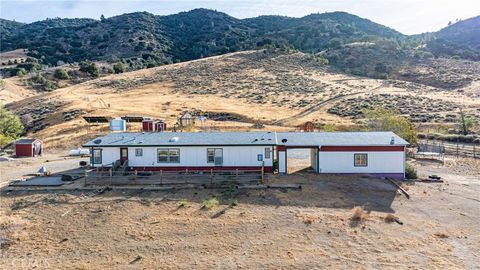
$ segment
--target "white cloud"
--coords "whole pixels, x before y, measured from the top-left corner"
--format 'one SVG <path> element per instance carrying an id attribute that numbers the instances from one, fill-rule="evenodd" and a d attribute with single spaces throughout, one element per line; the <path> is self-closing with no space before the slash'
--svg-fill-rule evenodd
<path id="1" fill-rule="evenodd" d="M 146 11 L 159 15 L 166 15 L 201 7 L 221 11 L 238 18 L 254 17 L 260 15 L 281 15 L 297 17 L 319 12 L 345 11 L 393 28 L 405 34 L 414 34 L 429 31 L 436 31 L 458 18 L 464 19 L 475 16 L 480 14 L 480 5 L 477 0 L 458 0 L 454 1 L 446 0 L 340 0 L 319 1 L 309 0 L 290 1 L 282 0 L 261 0 L 257 1 L 249 0 L 238 1 L 228 0 L 202 0 L 198 1 L 186 0 L 129 0 L 113 0 L 103 1 L 81 0 L 72 1 L 58 0 L 42 0 L 38 1 L 28 0 L 1 0 L 0 5 L 0 17 L 7 19 L 14 19 L 18 21 L 30 22 L 47 18 L 60 17 L 82 17 L 99 18 L 102 13 L 107 17 L 137 11 Z"/>

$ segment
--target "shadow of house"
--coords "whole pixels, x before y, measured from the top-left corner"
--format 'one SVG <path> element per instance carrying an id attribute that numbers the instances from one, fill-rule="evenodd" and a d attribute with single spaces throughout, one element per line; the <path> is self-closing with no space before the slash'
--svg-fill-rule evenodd
<path id="1" fill-rule="evenodd" d="M 106 202 L 131 200 L 172 201 L 179 202 L 183 200 L 201 204 L 207 197 L 217 197 L 222 205 L 228 205 L 234 200 L 240 204 L 258 205 L 279 207 L 290 206 L 313 208 L 351 209 L 356 206 L 360 206 L 367 211 L 376 211 L 388 213 L 393 213 L 392 204 L 399 194 L 396 187 L 387 180 L 361 175 L 331 175 L 302 172 L 284 176 L 272 176 L 268 183 L 277 187 L 264 189 L 254 188 L 236 188 L 235 184 L 221 188 L 213 189 L 190 185 L 162 186 L 155 188 L 143 185 L 126 187 L 118 186 L 95 197 L 95 201 L 105 200 Z M 26 189 L 12 189 L 7 186 L 0 189 L 1 196 L 24 196 L 28 194 L 68 194 L 80 196 L 86 192 L 82 188 L 83 177 L 72 181 L 77 183 L 79 188 L 59 189 L 44 187 L 33 187 Z M 295 185 L 301 185 L 302 189 L 281 188 L 282 184 Z M 72 173 L 80 176 L 81 169 L 60 173 L 56 175 Z M 44 201 L 41 203 L 76 203 L 67 201 Z"/>

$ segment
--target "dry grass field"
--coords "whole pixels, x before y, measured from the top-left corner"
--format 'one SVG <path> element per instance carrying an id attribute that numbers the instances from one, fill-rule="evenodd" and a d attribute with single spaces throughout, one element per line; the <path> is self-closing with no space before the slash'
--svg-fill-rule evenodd
<path id="1" fill-rule="evenodd" d="M 106 131 L 105 127 L 88 127 L 81 117 L 85 115 L 110 116 L 138 115 L 165 118 L 170 128 L 176 122 L 176 118 L 181 111 L 192 110 L 236 116 L 236 121 L 210 120 L 197 129 L 211 130 L 252 130 L 253 122 L 260 121 L 270 130 L 290 130 L 307 121 L 323 123 L 334 123 L 338 126 L 348 126 L 362 120 L 360 112 L 364 105 L 382 105 L 401 109 L 402 113 L 421 123 L 451 123 L 453 117 L 457 117 L 460 106 L 469 114 L 478 114 L 480 99 L 478 81 L 474 81 L 463 88 L 453 90 L 437 88 L 410 82 L 361 78 L 333 72 L 303 53 L 280 54 L 261 51 L 246 51 L 116 75 L 111 75 L 53 91 L 32 96 L 32 92 L 21 88 L 21 81 L 8 79 L 6 90 L 0 92 L 0 97 L 7 103 L 7 107 L 21 115 L 30 115 L 33 120 L 28 127 L 29 132 L 36 132 L 35 136 L 44 139 L 48 147 L 76 147 L 87 139 Z"/>
<path id="2" fill-rule="evenodd" d="M 286 183 L 303 185 L 301 190 L 189 189 L 163 191 L 133 190 L 118 190 L 91 197 L 80 191 L 54 192 L 34 191 L 2 191 L 0 205 L 0 264 L 6 269 L 198 269 L 229 269 L 233 268 L 292 269 L 318 268 L 351 269 L 478 269 L 480 265 L 480 222 L 478 218 L 480 183 L 477 177 L 480 172 L 476 166 L 476 175 L 464 174 L 465 169 L 452 163 L 446 166 L 435 163 L 423 163 L 419 170 L 421 175 L 429 174 L 431 170 L 442 173 L 445 183 L 406 182 L 402 184 L 411 196 L 409 200 L 388 181 L 366 177 L 316 175 L 301 171 L 286 177 L 270 177 L 270 183 Z"/>

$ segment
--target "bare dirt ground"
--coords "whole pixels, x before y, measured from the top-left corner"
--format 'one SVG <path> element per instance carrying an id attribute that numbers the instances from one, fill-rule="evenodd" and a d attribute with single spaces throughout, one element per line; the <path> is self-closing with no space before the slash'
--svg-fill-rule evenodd
<path id="1" fill-rule="evenodd" d="M 79 167 L 79 161 L 88 159 L 89 158 L 71 157 L 64 155 L 69 152 L 65 150 L 66 151 L 56 151 L 52 153 L 47 153 L 40 157 L 30 158 L 19 158 L 8 161 L 0 161 L 0 187 L 7 185 L 10 181 L 25 179 L 33 176 L 41 166 L 45 166 L 51 173 L 55 173 L 65 171 Z"/>
<path id="2" fill-rule="evenodd" d="M 7 269 L 53 268 L 58 269 L 219 269 L 242 268 L 294 269 L 317 268 L 352 269 L 478 269 L 480 265 L 480 197 L 479 166 L 472 166 L 476 174 L 463 166 L 460 159 L 443 166 L 434 162 L 415 161 L 421 176 L 435 173 L 444 177 L 445 183 L 406 182 L 402 184 L 412 197 L 408 199 L 387 181 L 363 176 L 353 177 L 310 174 L 300 170 L 294 175 L 270 177 L 270 183 L 293 183 L 303 185 L 303 190 L 183 189 L 171 191 L 125 190 L 109 191 L 101 195 L 90 197 L 77 192 L 3 192 L 1 197 L 0 234 L 1 249 L 0 264 Z M 212 197 L 218 198 L 220 204 L 209 209 L 202 208 L 202 201 Z M 365 211 L 359 220 L 352 219 L 352 209 L 360 205 Z M 390 213 L 404 224 L 388 222 Z"/>

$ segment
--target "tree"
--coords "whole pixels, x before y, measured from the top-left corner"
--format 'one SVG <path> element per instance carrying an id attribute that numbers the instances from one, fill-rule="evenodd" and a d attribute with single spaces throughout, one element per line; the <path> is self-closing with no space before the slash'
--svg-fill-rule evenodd
<path id="1" fill-rule="evenodd" d="M 114 72 L 117 74 L 122 73 L 127 71 L 127 67 L 121 62 L 117 62 L 113 67 Z"/>
<path id="2" fill-rule="evenodd" d="M 105 21 L 105 16 L 102 14 L 101 13 L 100 19 L 102 22 Z"/>
<path id="3" fill-rule="evenodd" d="M 462 110 L 460 110 L 460 129 L 463 135 L 467 135 L 471 133 L 472 129 L 477 123 L 477 119 L 473 116 L 465 116 Z"/>
<path id="4" fill-rule="evenodd" d="M 337 128 L 335 124 L 331 123 L 328 123 L 323 126 L 323 131 L 326 132 L 333 132 L 337 130 Z"/>
<path id="5" fill-rule="evenodd" d="M 61 68 L 57 69 L 56 69 L 54 73 L 54 77 L 58 79 L 65 80 L 71 79 L 70 78 L 70 77 L 65 69 Z"/>
<path id="6" fill-rule="evenodd" d="M 28 72 L 24 69 L 26 68 L 19 68 L 16 75 L 20 77 L 24 77 L 27 73 Z"/>
<path id="7" fill-rule="evenodd" d="M 407 141 L 412 144 L 417 143 L 417 132 L 415 127 L 411 121 L 405 117 L 400 115 L 398 111 L 394 110 L 389 110 L 385 108 L 381 107 L 376 107 L 361 111 L 366 118 L 367 122 L 367 129 L 374 131 L 391 131 L 395 133 Z"/>
<path id="8" fill-rule="evenodd" d="M 0 134 L 4 137 L 9 138 L 12 140 L 18 138 L 22 133 L 24 129 L 19 117 L 7 110 L 1 104 L 0 109 Z"/>
<path id="9" fill-rule="evenodd" d="M 95 77 L 99 77 L 100 74 L 98 66 L 93 62 L 89 61 L 83 61 L 79 63 L 80 68 L 79 69 L 80 71 L 85 72 Z"/>

